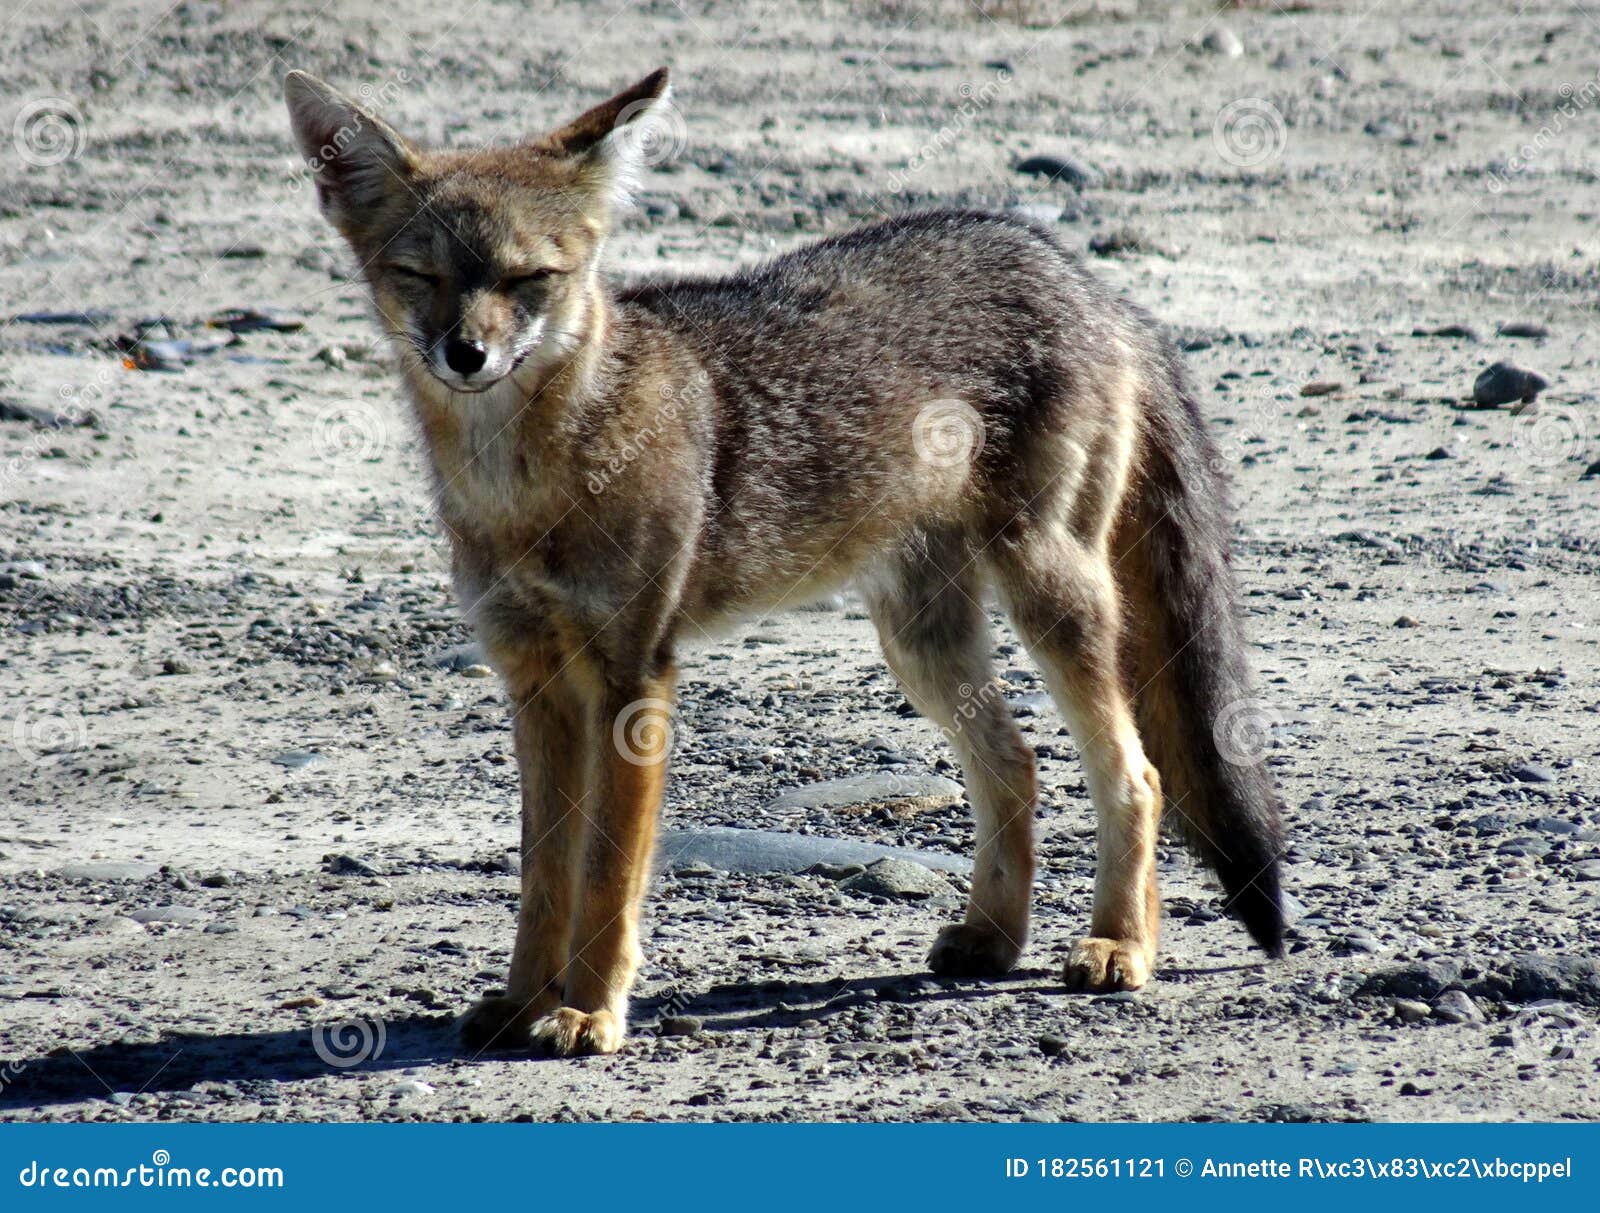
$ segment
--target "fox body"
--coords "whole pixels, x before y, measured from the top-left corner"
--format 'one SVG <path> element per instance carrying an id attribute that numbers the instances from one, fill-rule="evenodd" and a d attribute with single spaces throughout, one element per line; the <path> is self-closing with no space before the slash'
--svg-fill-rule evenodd
<path id="1" fill-rule="evenodd" d="M 1156 834 L 1163 807 L 1220 875 L 1233 909 L 1267 952 L 1281 950 L 1278 798 L 1261 766 L 1227 759 L 1215 726 L 1251 696 L 1214 455 L 1176 353 L 1149 316 L 1103 287 L 1044 231 L 1010 216 L 956 211 L 908 215 L 845 233 L 724 278 L 647 281 L 618 290 L 600 274 L 601 248 L 667 89 L 663 70 L 546 136 L 492 152 L 425 152 L 325 84 L 294 72 L 285 87 L 297 138 L 315 170 L 321 206 L 360 259 L 380 320 L 395 342 L 426 449 L 460 599 L 510 697 L 522 787 L 523 890 L 507 990 L 469 1011 L 463 1029 L 471 1046 L 607 1053 L 621 1045 L 669 745 L 677 647 L 705 633 L 852 582 L 865 595 L 887 660 L 915 707 L 942 728 L 959 756 L 979 829 L 967 914 L 936 937 L 928 963 L 942 975 L 995 975 L 1013 966 L 1027 940 L 1036 796 L 1033 756 L 994 686 L 984 588 L 992 585 L 1041 670 L 1079 748 L 1099 827 L 1092 929 L 1065 957 L 1066 985 L 1091 990 L 1140 987 L 1149 977 L 1157 947 Z"/>

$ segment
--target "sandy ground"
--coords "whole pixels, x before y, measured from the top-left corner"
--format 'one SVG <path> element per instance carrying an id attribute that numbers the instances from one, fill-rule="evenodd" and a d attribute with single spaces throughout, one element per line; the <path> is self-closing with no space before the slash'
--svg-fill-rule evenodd
<path id="1" fill-rule="evenodd" d="M 1218 13 L 1200 4 L 890 3 L 616 4 L 314 4 L 16 1 L 0 13 L 0 292 L 9 321 L 0 335 L 0 874 L 0 1115 L 10 1118 L 1552 1119 L 1600 1114 L 1600 863 L 1597 477 L 1596 115 L 1600 15 L 1566 3 L 1260 3 Z M 1294 944 L 1285 962 L 1261 965 L 1191 859 L 1163 852 L 1168 914 L 1159 979 L 1139 995 L 1067 996 L 1055 980 L 1062 951 L 1087 923 L 1093 822 L 1073 752 L 1025 657 L 1004 633 L 1001 665 L 1043 772 L 1037 931 L 1019 973 L 993 984 L 932 980 L 921 958 L 963 890 L 959 872 L 930 898 L 864 897 L 827 874 L 728 873 L 709 863 L 667 862 L 650 899 L 635 1038 L 620 1056 L 571 1062 L 469 1057 L 455 1046 L 451 1018 L 504 974 L 514 913 L 515 773 L 496 686 L 446 650 L 465 641 L 392 370 L 292 153 L 277 81 L 296 66 L 368 95 L 405 131 L 460 145 L 510 138 L 560 120 L 664 61 L 676 71 L 679 128 L 610 253 L 617 270 L 726 267 L 883 213 L 936 202 L 1028 207 L 1182 339 L 1240 497 L 1239 557 L 1266 705 L 1252 733 L 1289 803 Z M 963 855 L 972 837 L 965 809 L 772 808 L 783 791 L 860 773 L 948 774 L 949 750 L 902 703 L 849 596 L 690 652 L 666 824 L 786 830 Z M 1534 414 L 1465 408 L 1477 372 L 1506 359 L 1551 381 Z M 228 308 L 280 308 L 304 327 L 239 334 L 205 324 Z M 1071 183 L 1017 173 L 1028 155 L 1068 156 L 1083 172 Z M 173 370 L 130 370 L 129 340 L 142 331 Z"/>

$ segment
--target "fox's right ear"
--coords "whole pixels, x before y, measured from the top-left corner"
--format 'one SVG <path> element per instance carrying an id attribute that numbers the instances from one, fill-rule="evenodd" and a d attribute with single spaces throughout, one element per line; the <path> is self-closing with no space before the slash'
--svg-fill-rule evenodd
<path id="1" fill-rule="evenodd" d="M 619 202 L 627 198 L 642 168 L 669 155 L 672 135 L 668 72 L 664 67 L 537 141 L 541 148 L 579 161 L 585 178 L 602 193 Z"/>
<path id="2" fill-rule="evenodd" d="M 284 80 L 284 93 L 297 143 L 314 176 L 321 208 L 332 224 L 347 234 L 360 226 L 363 218 L 415 169 L 418 154 L 396 131 L 337 90 L 307 73 L 291 70 Z"/>

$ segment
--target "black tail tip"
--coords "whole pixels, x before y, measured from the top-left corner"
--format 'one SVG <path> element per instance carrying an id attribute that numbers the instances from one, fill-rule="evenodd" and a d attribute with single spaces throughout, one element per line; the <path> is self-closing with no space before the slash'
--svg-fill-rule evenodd
<path id="1" fill-rule="evenodd" d="M 1285 924 L 1276 868 L 1245 885 L 1234 897 L 1230 909 L 1245 927 L 1253 939 L 1270 958 L 1281 958 L 1284 954 Z"/>

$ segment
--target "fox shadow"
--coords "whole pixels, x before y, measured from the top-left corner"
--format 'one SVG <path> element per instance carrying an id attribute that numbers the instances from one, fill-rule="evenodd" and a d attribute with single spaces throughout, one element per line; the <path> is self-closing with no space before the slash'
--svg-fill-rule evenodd
<path id="1" fill-rule="evenodd" d="M 454 1015 L 418 1012 L 401 1017 L 349 1019 L 308 1028 L 238 1033 L 168 1032 L 155 1042 L 115 1042 L 82 1048 L 61 1046 L 41 1056 L 11 1061 L 0 1085 L 0 1112 L 148 1093 L 182 1091 L 203 1082 L 230 1083 L 242 1095 L 270 1105 L 281 1097 L 275 1084 L 338 1074 L 388 1072 L 478 1058 L 459 1042 Z M 945 979 L 923 971 L 833 980 L 768 980 L 722 984 L 686 997 L 670 991 L 632 1000 L 634 1038 L 651 1036 L 664 1017 L 693 1014 L 707 1031 L 738 1032 L 792 1027 L 806 1020 L 824 1020 L 872 1003 L 924 1004 L 979 1000 L 998 991 L 1063 995 L 1058 972 L 1044 968 L 1018 970 L 998 979 Z M 500 1060 L 527 1054 L 485 1053 L 480 1056 Z"/>

